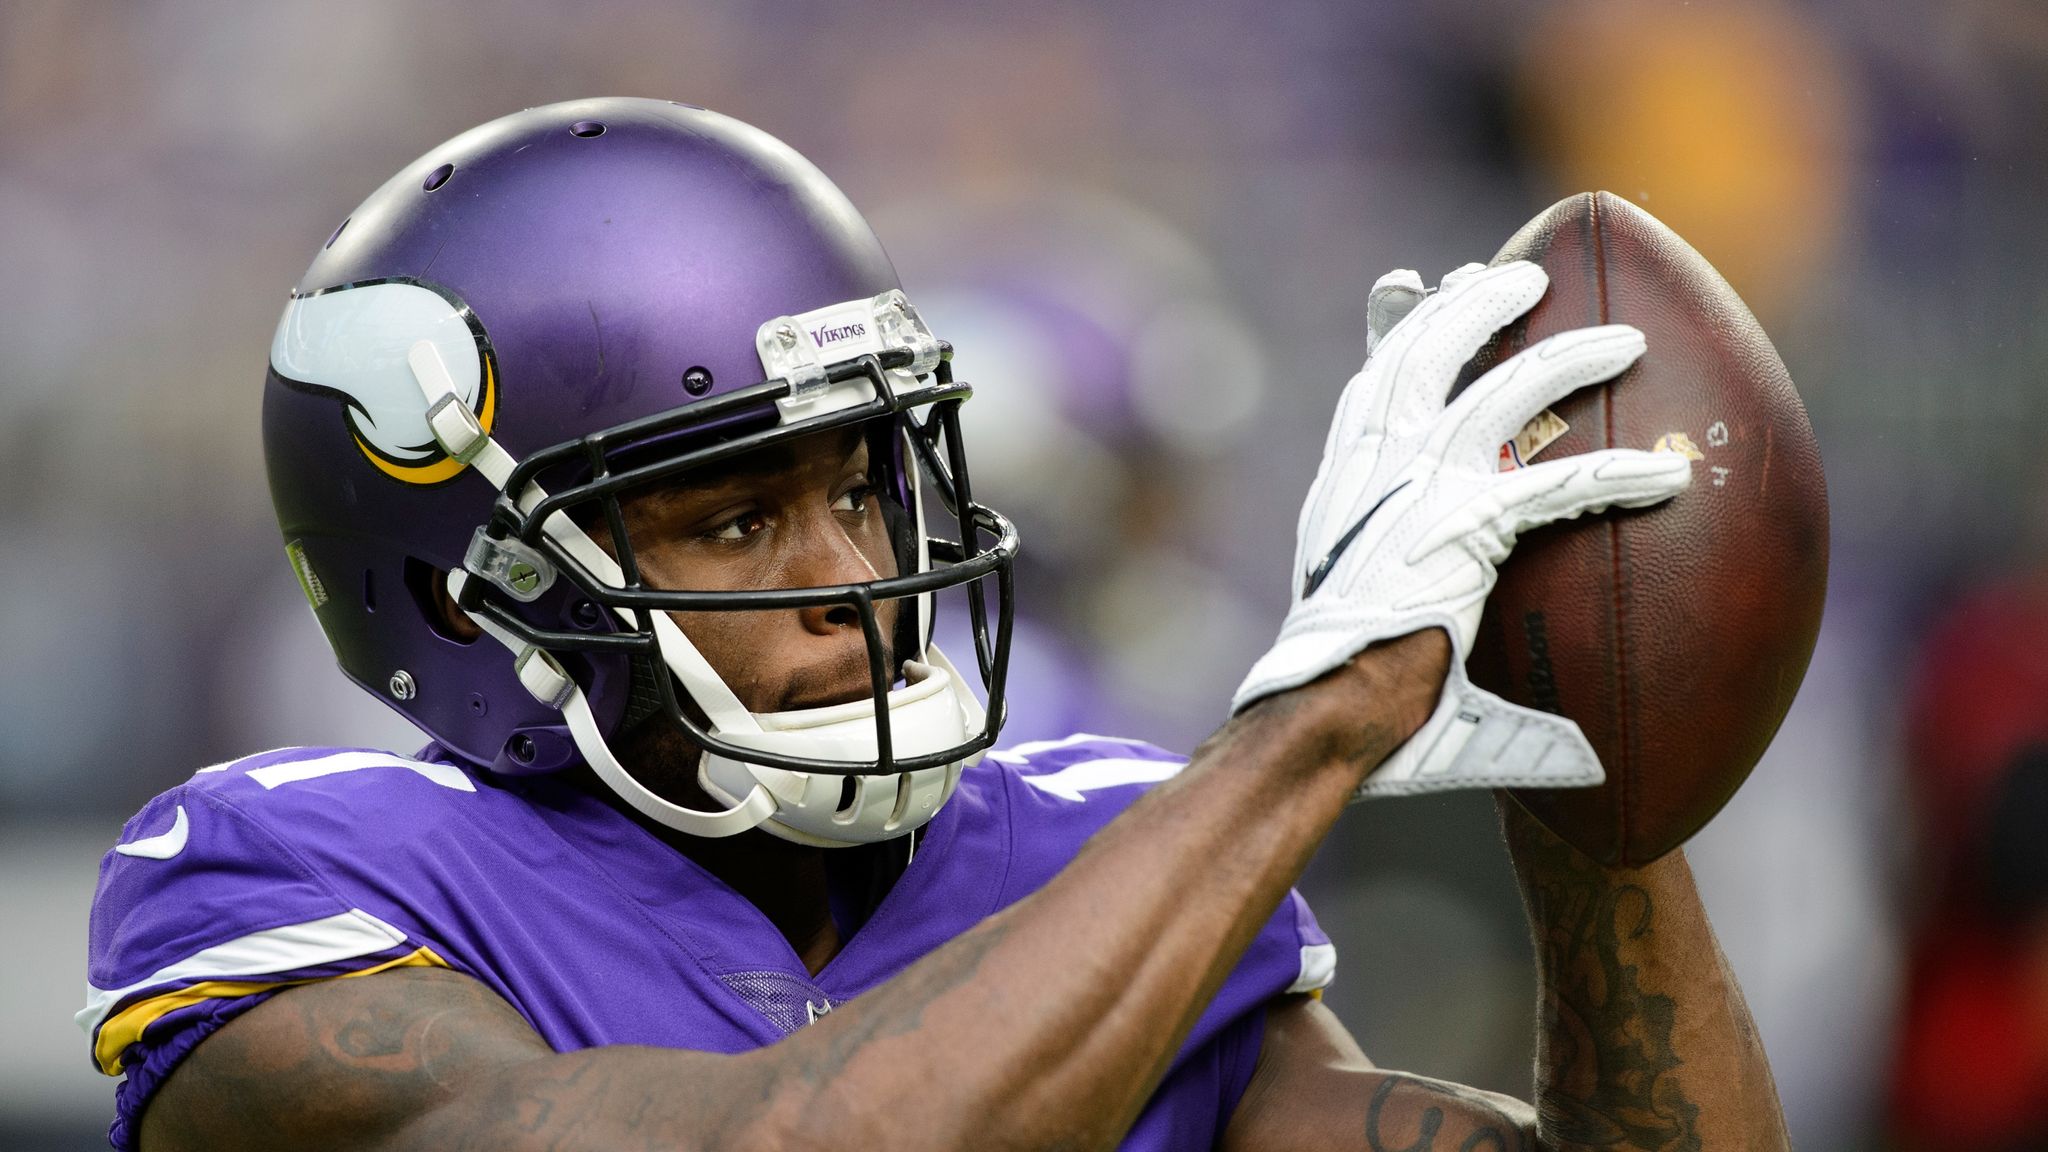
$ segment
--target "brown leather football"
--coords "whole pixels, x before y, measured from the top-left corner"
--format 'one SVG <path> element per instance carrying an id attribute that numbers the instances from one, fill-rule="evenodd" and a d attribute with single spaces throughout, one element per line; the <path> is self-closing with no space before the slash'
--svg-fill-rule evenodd
<path id="1" fill-rule="evenodd" d="M 1555 524 L 1525 534 L 1500 571 L 1467 666 L 1474 682 L 1510 700 L 1573 718 L 1599 755 L 1608 780 L 1596 789 L 1516 790 L 1513 796 L 1553 832 L 1604 864 L 1637 866 L 1663 856 L 1703 826 L 1731 797 L 1769 745 L 1797 692 L 1818 634 L 1827 574 L 1828 512 L 1820 455 L 1808 418 L 1783 362 L 1742 300 L 1698 252 L 1644 210 L 1603 191 L 1562 200 L 1517 232 L 1495 259 L 1536 261 L 1551 277 L 1545 298 L 1483 351 L 1466 378 L 1549 334 L 1590 325 L 1625 321 L 1646 333 L 1648 352 L 1620 378 L 1575 392 L 1551 409 L 1568 427 L 1538 459 L 1614 446 L 1679 451 L 1695 458 L 1692 486 L 1665 505 Z"/>

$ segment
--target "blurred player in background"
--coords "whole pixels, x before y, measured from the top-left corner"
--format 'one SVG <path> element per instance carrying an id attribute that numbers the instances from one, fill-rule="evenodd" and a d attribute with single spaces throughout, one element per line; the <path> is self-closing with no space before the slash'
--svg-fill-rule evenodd
<path id="1" fill-rule="evenodd" d="M 122 1149 L 497 1147 L 1774 1148 L 1786 1142 L 1765 1057 L 1679 854 L 1633 872 L 1597 868 L 1506 803 L 1501 813 L 1538 946 L 1543 1038 L 1535 1105 L 1373 1066 L 1317 994 L 1333 975 L 1334 952 L 1290 884 L 1355 797 L 1600 779 L 1578 730 L 1475 689 L 1462 667 L 1495 564 L 1529 526 L 1667 498 L 1690 482 L 1685 458 L 1614 449 L 1497 473 L 1499 443 L 1558 396 L 1616 375 L 1642 354 L 1641 334 L 1620 325 L 1554 336 L 1445 402 L 1459 365 L 1546 290 L 1533 265 L 1461 269 L 1432 294 L 1412 272 L 1389 275 L 1368 302 L 1370 359 L 1345 389 L 1300 525 L 1281 637 L 1239 685 L 1226 725 L 1187 760 L 1137 742 L 1081 735 L 991 750 L 1004 719 L 1017 532 L 973 491 L 950 348 L 925 327 L 869 228 L 835 187 L 785 145 L 716 113 L 660 101 L 592 100 L 532 109 L 458 136 L 402 171 L 339 225 L 290 299 L 271 350 L 263 433 L 285 553 L 345 672 L 435 737 L 415 756 L 346 748 L 288 748 L 205 769 L 143 808 L 106 859 L 94 908 L 85 1028 L 102 1071 L 123 1077 L 112 1139 Z"/>
<path id="2" fill-rule="evenodd" d="M 1966 1149 L 2014 1152 L 2048 1146 L 2048 836 L 2048 707 L 2048 580 L 2039 573 L 1975 589 L 1935 622 L 1921 652 L 1909 711 L 1910 791 L 1915 816 L 1919 859 L 1916 919 L 1892 1091 L 1893 1120 L 1904 1148 L 1937 1152 Z"/>

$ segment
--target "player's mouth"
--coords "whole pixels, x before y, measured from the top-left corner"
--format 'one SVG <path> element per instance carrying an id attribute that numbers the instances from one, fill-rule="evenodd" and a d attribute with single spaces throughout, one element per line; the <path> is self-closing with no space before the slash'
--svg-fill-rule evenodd
<path id="1" fill-rule="evenodd" d="M 794 711 L 822 708 L 872 699 L 872 688 L 863 659 L 859 671 L 820 678 L 815 681 L 793 683 L 778 702 L 777 711 Z"/>
<path id="2" fill-rule="evenodd" d="M 858 688 L 845 691 L 814 695 L 808 695 L 795 699 L 785 701 L 776 711 L 798 711 L 822 708 L 869 699 L 872 693 L 867 685 L 863 685 Z"/>
<path id="3" fill-rule="evenodd" d="M 794 711 L 820 708 L 873 699 L 867 648 L 863 645 L 842 649 L 815 664 L 796 670 L 789 677 L 775 702 L 774 711 Z M 901 671 L 891 652 L 884 656 L 896 673 L 892 680 L 892 689 L 900 681 Z"/>

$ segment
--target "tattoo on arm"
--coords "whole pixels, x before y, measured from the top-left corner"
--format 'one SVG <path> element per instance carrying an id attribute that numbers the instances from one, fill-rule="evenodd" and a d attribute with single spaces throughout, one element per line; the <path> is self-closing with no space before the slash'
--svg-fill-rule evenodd
<path id="1" fill-rule="evenodd" d="M 809 1087 L 819 1087 L 829 1083 L 872 1043 L 914 1032 L 923 1025 L 925 1010 L 940 998 L 976 977 L 989 953 L 1009 934 L 1010 921 L 999 917 L 956 939 L 951 947 L 934 952 L 867 997 L 867 1001 L 845 1012 L 836 1012 L 816 1034 L 823 1048 L 792 1071 Z"/>
<path id="2" fill-rule="evenodd" d="M 1527 841 L 1532 875 L 1528 890 L 1542 982 L 1541 1020 L 1544 1074 L 1539 1076 L 1537 1102 L 1546 1135 L 1562 1146 L 1698 1152 L 1702 1145 L 1697 1125 L 1699 1111 L 1676 1072 L 1683 1063 L 1672 1044 L 1676 1002 L 1642 986 L 1640 966 L 1625 959 L 1630 948 L 1645 945 L 1655 930 L 1656 906 L 1647 888 L 1617 880 L 1563 844 L 1533 836 Z"/>
<path id="3" fill-rule="evenodd" d="M 1366 1152 L 1531 1152 L 1530 1127 L 1523 1119 L 1509 1114 L 1494 1097 L 1462 1086 L 1419 1076 L 1389 1073 L 1382 1076 L 1368 1103 L 1365 1128 Z M 1446 1109 L 1453 1120 L 1450 1131 L 1445 1132 Z"/>
<path id="4" fill-rule="evenodd" d="M 151 1149 L 267 1147 L 281 1138 L 300 1147 L 367 1145 L 388 1137 L 407 1117 L 447 1097 L 461 1077 L 549 1054 L 547 1046 L 503 1000 L 469 978 L 430 970 L 407 970 L 352 980 L 328 981 L 279 993 L 211 1035 L 170 1075 L 142 1117 L 141 1143 Z"/>

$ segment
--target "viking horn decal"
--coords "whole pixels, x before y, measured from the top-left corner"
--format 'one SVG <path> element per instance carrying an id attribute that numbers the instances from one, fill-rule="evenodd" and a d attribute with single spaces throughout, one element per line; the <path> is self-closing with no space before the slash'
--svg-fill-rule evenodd
<path id="1" fill-rule="evenodd" d="M 338 398 L 348 431 L 369 462 L 395 479 L 414 484 L 435 484 L 454 477 L 465 467 L 442 452 L 427 424 L 423 396 L 406 360 L 412 345 L 426 339 L 437 348 L 458 396 L 488 433 L 494 422 L 496 399 L 495 373 L 482 332 L 467 308 L 431 288 L 402 280 L 347 285 L 293 298 L 284 312 L 272 344 L 271 363 L 278 376 L 297 390 Z"/>

